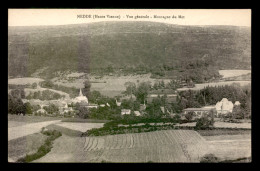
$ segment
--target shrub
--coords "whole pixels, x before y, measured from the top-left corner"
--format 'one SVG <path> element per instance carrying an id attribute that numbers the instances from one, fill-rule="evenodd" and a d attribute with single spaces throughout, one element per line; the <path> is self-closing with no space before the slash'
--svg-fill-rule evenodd
<path id="1" fill-rule="evenodd" d="M 45 143 L 41 146 L 39 148 L 36 153 L 28 155 L 28 154 L 24 157 L 19 159 L 18 162 L 25 162 L 27 163 L 37 159 L 40 158 L 45 155 L 49 152 L 51 151 L 52 145 L 54 140 L 62 135 L 59 131 L 54 130 L 50 130 L 44 131 L 44 128 L 42 128 L 41 133 L 43 133 L 45 135 L 49 136 L 45 141 Z"/>
<path id="2" fill-rule="evenodd" d="M 219 161 L 219 159 L 213 154 L 207 154 L 201 158 L 200 163 L 218 163 Z"/>
<path id="3" fill-rule="evenodd" d="M 194 115 L 195 115 L 195 112 L 187 112 L 189 113 L 185 114 L 185 119 L 186 117 L 187 121 L 191 121 L 192 120 Z"/>
<path id="4" fill-rule="evenodd" d="M 197 121 L 195 128 L 196 130 L 205 129 L 209 128 L 209 127 L 213 126 L 214 122 L 215 121 L 210 118 L 211 117 L 206 116 L 202 116 L 204 117 L 199 118 Z"/>

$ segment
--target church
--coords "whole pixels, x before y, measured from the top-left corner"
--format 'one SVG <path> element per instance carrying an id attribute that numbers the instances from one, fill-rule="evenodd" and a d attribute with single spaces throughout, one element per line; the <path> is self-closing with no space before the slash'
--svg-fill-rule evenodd
<path id="1" fill-rule="evenodd" d="M 80 88 L 79 96 L 75 97 L 77 98 L 72 99 L 72 102 L 75 103 L 79 103 L 80 105 L 81 106 L 89 108 L 96 108 L 99 106 L 96 104 L 92 104 L 88 102 L 88 98 L 82 94 L 82 90 Z"/>

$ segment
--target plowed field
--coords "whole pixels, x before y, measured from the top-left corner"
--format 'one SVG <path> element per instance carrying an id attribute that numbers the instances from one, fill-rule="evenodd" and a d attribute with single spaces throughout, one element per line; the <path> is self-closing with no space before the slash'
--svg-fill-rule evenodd
<path id="1" fill-rule="evenodd" d="M 200 157 L 207 153 L 208 145 L 205 139 L 196 132 L 191 130 L 166 130 L 162 131 L 158 131 L 145 133 L 125 134 L 93 137 L 71 137 L 64 135 L 55 141 L 53 148 L 49 154 L 33 162 L 105 162 L 170 162 L 199 162 Z"/>

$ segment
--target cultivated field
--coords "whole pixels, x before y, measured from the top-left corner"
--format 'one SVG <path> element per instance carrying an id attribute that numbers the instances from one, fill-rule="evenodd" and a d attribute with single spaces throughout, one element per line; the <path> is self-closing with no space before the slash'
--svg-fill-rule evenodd
<path id="1" fill-rule="evenodd" d="M 233 123 L 223 122 L 217 121 L 214 123 L 214 127 L 217 128 L 238 128 L 251 129 L 251 123 Z M 189 122 L 191 123 L 176 124 L 176 126 L 187 126 L 194 127 L 196 126 L 196 122 Z"/>
<path id="2" fill-rule="evenodd" d="M 223 76 L 223 78 L 234 77 L 244 75 L 252 72 L 250 71 L 252 70 L 219 70 L 219 74 Z"/>
<path id="3" fill-rule="evenodd" d="M 60 122 L 60 118 L 50 117 L 31 116 L 26 116 L 10 115 L 9 113 L 8 118 L 8 141 L 22 137 L 39 132 L 40 132 L 41 128 L 54 123 Z"/>
<path id="4" fill-rule="evenodd" d="M 111 97 L 113 97 L 117 95 L 121 95 L 121 92 L 125 91 L 125 85 L 123 85 L 127 82 L 133 82 L 137 84 L 138 84 L 138 82 L 150 81 L 152 85 L 156 82 L 159 81 L 164 80 L 165 84 L 166 83 L 170 82 L 170 79 L 154 79 L 150 78 L 150 74 L 146 74 L 142 75 L 138 75 L 118 76 L 105 76 L 101 78 L 97 78 L 96 76 L 91 75 L 90 74 L 89 79 L 91 82 L 91 91 L 95 90 L 99 91 L 104 95 Z M 83 88 L 84 86 L 83 82 L 86 80 L 81 78 L 75 79 L 70 81 L 63 78 L 55 78 L 51 80 L 56 84 L 63 85 L 69 87 Z M 67 79 L 68 75 L 66 78 Z"/>
<path id="5" fill-rule="evenodd" d="M 210 87 L 219 86 L 232 85 L 233 83 L 237 83 L 241 85 L 239 86 L 251 85 L 251 81 L 223 81 L 219 82 L 206 83 L 200 84 L 195 84 L 195 87 L 191 88 L 180 88 L 176 90 L 180 91 L 193 90 L 199 90 L 204 88 L 208 86 Z"/>
<path id="6" fill-rule="evenodd" d="M 145 133 L 125 134 L 94 137 L 71 137 L 64 135 L 55 141 L 52 151 L 45 156 L 33 162 L 198 162 L 203 155 L 207 153 L 208 147 L 207 142 L 197 132 L 190 130 L 166 130 L 164 131 L 158 131 Z"/>
<path id="7" fill-rule="evenodd" d="M 85 132 L 88 130 L 92 129 L 93 128 L 99 128 L 103 127 L 104 123 L 85 123 L 73 122 L 75 123 L 71 122 L 60 122 L 62 123 L 57 123 L 56 125 L 67 128 L 78 131 Z"/>
<path id="8" fill-rule="evenodd" d="M 8 79 L 8 84 L 20 85 L 33 84 L 34 82 L 36 83 L 40 83 L 38 82 L 45 81 L 43 79 L 30 77 L 25 77 L 23 78 L 18 78 Z"/>

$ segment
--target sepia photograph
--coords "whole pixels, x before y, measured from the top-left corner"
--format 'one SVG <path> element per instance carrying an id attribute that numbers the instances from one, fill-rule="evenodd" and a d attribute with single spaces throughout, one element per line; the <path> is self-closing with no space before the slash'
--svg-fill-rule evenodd
<path id="1" fill-rule="evenodd" d="M 251 9 L 35 9 L 9 9 L 8 9 L 8 155 L 8 163 L 248 163 L 252 163 L 251 133 Z"/>

